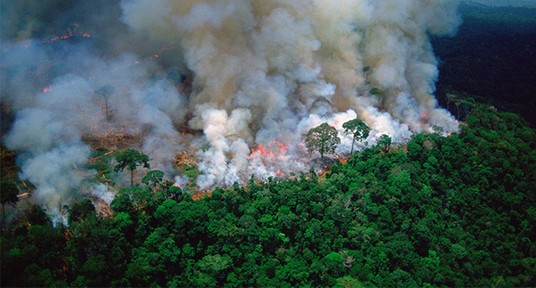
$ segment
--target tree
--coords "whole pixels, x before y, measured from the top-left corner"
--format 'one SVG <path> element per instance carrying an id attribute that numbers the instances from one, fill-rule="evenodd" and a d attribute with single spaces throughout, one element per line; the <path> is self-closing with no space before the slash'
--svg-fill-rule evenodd
<path id="1" fill-rule="evenodd" d="M 110 207 L 113 211 L 118 212 L 127 212 L 133 209 L 134 205 L 131 198 L 131 194 L 127 188 L 123 188 L 119 190 L 119 191 L 111 202 Z"/>
<path id="2" fill-rule="evenodd" d="M 126 167 L 130 171 L 131 181 L 131 186 L 135 185 L 134 184 L 134 171 L 136 167 L 141 165 L 145 168 L 149 168 L 150 166 L 148 162 L 149 160 L 148 156 L 133 149 L 128 149 L 123 151 L 118 155 L 116 157 L 117 164 L 114 169 L 115 173 L 124 170 Z"/>
<path id="3" fill-rule="evenodd" d="M 362 121 L 357 118 L 346 122 L 341 126 L 345 129 L 344 130 L 345 134 L 352 135 L 353 135 L 351 150 L 351 154 L 353 154 L 354 144 L 356 141 L 360 141 L 365 139 L 369 136 L 370 128 Z"/>
<path id="4" fill-rule="evenodd" d="M 34 207 L 19 218 L 11 231 L 1 237 L 1 268 L 0 287 L 36 286 L 73 287 L 83 286 L 252 287 L 414 287 L 423 286 L 534 287 L 534 224 L 536 220 L 533 191 L 536 186 L 536 131 L 512 116 L 488 109 L 485 123 L 475 116 L 470 116 L 471 125 L 461 125 L 462 133 L 444 137 L 433 134 L 415 134 L 405 148 L 383 154 L 380 143 L 355 154 L 353 164 L 336 163 L 325 176 L 302 172 L 287 180 L 270 178 L 265 181 L 251 178 L 248 186 L 235 185 L 214 190 L 211 196 L 194 202 L 188 192 L 166 184 L 166 179 L 161 171 L 147 172 L 140 185 L 121 187 L 111 205 L 114 216 L 97 218 L 90 201 L 84 200 L 71 206 L 69 229 L 50 225 L 43 211 Z M 486 247 L 495 247 L 493 253 Z"/>
<path id="5" fill-rule="evenodd" d="M 92 203 L 90 199 L 85 199 L 78 202 L 74 203 L 70 209 L 69 218 L 69 224 L 73 224 L 75 222 L 83 220 L 92 215 L 95 215 L 95 207 Z"/>
<path id="6" fill-rule="evenodd" d="M 385 151 L 389 150 L 389 149 L 391 145 L 391 139 L 388 135 L 384 134 L 382 134 L 377 141 L 377 143 L 380 147 L 381 149 Z"/>
<path id="7" fill-rule="evenodd" d="M 5 214 L 5 204 L 15 205 L 17 203 L 19 199 L 18 199 L 17 195 L 19 191 L 17 185 L 12 181 L 2 180 L 0 183 L 0 202 L 2 206 L 2 231 L 4 228 L 4 224 L 6 215 Z"/>
<path id="8" fill-rule="evenodd" d="M 109 101 L 109 97 L 113 94 L 115 90 L 114 87 L 113 87 L 109 85 L 105 85 L 96 90 L 96 94 L 102 97 L 104 101 L 104 112 L 106 120 L 109 121 L 111 120 L 113 115 L 112 113 L 112 109 L 110 109 Z"/>
<path id="9" fill-rule="evenodd" d="M 159 170 L 152 170 L 147 173 L 142 179 L 142 183 L 143 183 L 153 188 L 157 187 L 159 185 L 164 182 L 164 176 L 165 176 L 164 172 L 163 172 Z"/>
<path id="10" fill-rule="evenodd" d="M 341 277 L 336 279 L 336 286 L 335 284 L 334 288 L 357 288 L 364 287 L 364 286 L 359 280 L 355 279 L 348 275 L 347 276 Z"/>
<path id="11" fill-rule="evenodd" d="M 340 142 L 340 139 L 337 135 L 337 130 L 332 126 L 326 123 L 322 123 L 322 124 L 314 128 L 310 129 L 307 135 L 305 140 L 307 149 L 310 153 L 316 150 L 320 152 L 322 164 L 324 162 L 324 153 L 333 153 L 336 147 Z"/>

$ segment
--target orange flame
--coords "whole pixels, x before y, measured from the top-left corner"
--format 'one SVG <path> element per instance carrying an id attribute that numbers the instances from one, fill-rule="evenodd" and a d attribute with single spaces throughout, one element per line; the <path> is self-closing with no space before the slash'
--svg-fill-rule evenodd
<path id="1" fill-rule="evenodd" d="M 254 153 L 259 152 L 260 155 L 264 157 L 274 157 L 274 156 L 273 152 L 267 149 L 264 145 L 260 144 L 256 147 L 251 148 L 251 154 L 256 154 Z"/>
<path id="2" fill-rule="evenodd" d="M 66 34 L 54 37 L 49 40 L 50 42 L 54 42 L 60 40 L 65 40 L 76 36 L 80 36 L 86 38 L 91 38 L 91 35 L 88 33 L 76 34 L 72 32 L 71 32 L 66 33 Z"/>
<path id="3" fill-rule="evenodd" d="M 424 113 L 424 112 L 420 114 L 421 119 L 424 121 L 428 121 L 430 119 L 430 115 L 428 113 Z"/>
<path id="4" fill-rule="evenodd" d="M 250 154 L 250 158 L 255 157 L 254 154 L 260 156 L 264 158 L 274 158 L 278 156 L 286 154 L 288 147 L 289 146 L 277 140 L 273 140 L 273 142 L 268 144 L 259 144 L 258 146 L 250 148 L 251 152 Z"/>

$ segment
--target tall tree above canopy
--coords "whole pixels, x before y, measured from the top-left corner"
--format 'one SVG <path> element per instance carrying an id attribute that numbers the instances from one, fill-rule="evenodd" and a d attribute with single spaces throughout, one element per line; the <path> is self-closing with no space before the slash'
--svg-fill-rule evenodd
<path id="1" fill-rule="evenodd" d="M 320 125 L 314 128 L 310 129 L 306 137 L 305 143 L 307 149 L 310 153 L 317 150 L 320 154 L 322 163 L 324 163 L 324 153 L 333 153 L 336 147 L 340 142 L 340 138 L 338 137 L 337 130 L 332 126 L 324 122 Z"/>
<path id="2" fill-rule="evenodd" d="M 145 154 L 139 152 L 139 151 L 132 149 L 128 149 L 123 151 L 116 156 L 117 165 L 115 166 L 114 171 L 118 172 L 124 170 L 125 168 L 130 171 L 131 181 L 131 186 L 135 185 L 134 184 L 134 171 L 138 166 L 142 166 L 145 168 L 150 168 L 149 162 L 149 157 Z"/>
<path id="3" fill-rule="evenodd" d="M 357 119 L 350 120 L 344 123 L 343 124 L 342 126 L 344 129 L 345 134 L 353 136 L 352 140 L 351 153 L 349 154 L 353 154 L 354 146 L 354 145 L 356 141 L 360 141 L 366 139 L 369 135 L 370 129 L 364 122 L 359 119 L 355 118 Z"/>

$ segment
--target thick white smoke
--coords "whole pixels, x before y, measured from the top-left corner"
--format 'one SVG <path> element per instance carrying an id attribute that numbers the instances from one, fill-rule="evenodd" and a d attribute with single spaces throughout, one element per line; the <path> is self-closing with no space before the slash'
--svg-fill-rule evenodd
<path id="1" fill-rule="evenodd" d="M 17 112 L 15 121 L 4 142 L 9 148 L 20 152 L 21 176 L 37 185 L 36 198 L 42 204 L 55 205 L 70 197 L 85 175 L 91 174 L 82 167 L 92 152 L 87 141 L 118 134 L 139 137 L 138 148 L 149 155 L 155 168 L 162 169 L 171 177 L 179 176 L 172 163 L 173 156 L 184 149 L 196 149 L 201 175 L 196 182 L 201 189 L 243 181 L 253 175 L 261 179 L 306 169 L 310 156 L 304 150 L 303 139 L 309 129 L 326 121 L 337 128 L 343 141 L 336 152 L 346 154 L 352 141 L 342 133 L 342 123 L 357 117 L 366 122 L 373 130 L 366 142 L 373 143 L 380 134 L 388 134 L 396 142 L 404 142 L 414 133 L 431 131 L 436 124 L 446 131 L 457 131 L 457 123 L 449 113 L 438 107 L 433 95 L 438 69 L 429 39 L 430 34 L 452 34 L 459 24 L 456 0 L 288 0 L 122 0 L 99 3 L 117 12 L 104 19 L 86 9 L 77 33 L 107 24 L 106 32 L 91 30 L 93 40 L 62 44 L 30 39 L 39 33 L 30 29 L 12 31 L 2 54 L 2 82 L 7 83 L 2 98 Z M 75 14 L 72 10 L 61 11 L 56 2 L 54 14 Z M 179 128 L 203 133 L 181 136 Z M 76 1 L 75 7 L 88 8 L 88 3 Z"/>
<path id="2" fill-rule="evenodd" d="M 277 169 L 289 170 L 284 166 L 295 167 L 301 158 L 299 144 L 307 130 L 324 121 L 341 126 L 341 119 L 349 120 L 357 116 L 373 128 L 372 140 L 383 133 L 390 135 L 396 143 L 409 139 L 412 132 L 430 131 L 432 125 L 439 125 L 449 131 L 457 129 L 456 122 L 446 111 L 437 108 L 437 102 L 432 95 L 438 72 L 429 39 L 429 33 L 453 33 L 459 21 L 456 12 L 456 1 L 400 1 L 396 0 L 374 1 L 357 0 L 335 1 L 156 1 L 122 1 L 123 21 L 135 31 L 149 33 L 156 41 L 177 43 L 181 48 L 187 67 L 195 76 L 193 84 L 196 92 L 191 95 L 189 105 L 194 117 L 190 122 L 191 128 L 203 130 L 211 147 L 201 153 L 201 169 L 204 173 L 197 183 L 202 187 L 231 183 L 252 174 L 262 179 Z M 247 164 L 248 146 L 271 143 L 275 138 L 292 147 L 289 152 L 298 157 L 271 167 L 270 163 Z M 146 9 L 161 20 L 156 22 L 147 20 Z M 383 93 L 370 94 L 372 87 Z"/>
<path id="3" fill-rule="evenodd" d="M 150 72 L 151 63 L 140 64 L 140 60 L 132 55 L 125 55 L 112 60 L 106 60 L 91 54 L 84 49 L 73 45 L 71 52 L 81 58 L 68 56 L 60 62 L 73 71 L 52 79 L 40 92 L 26 94 L 9 91 L 13 108 L 18 110 L 15 121 L 4 141 L 7 147 L 18 152 L 21 171 L 20 177 L 31 182 L 36 188 L 33 199 L 52 213 L 58 212 L 61 206 L 70 202 L 88 191 L 95 194 L 97 190 L 91 180 L 95 172 L 86 168 L 92 149 L 88 143 L 98 143 L 98 139 L 127 136 L 136 137 L 143 134 L 143 138 L 136 144 L 139 149 L 151 156 L 153 167 L 172 173 L 173 169 L 172 161 L 175 154 L 181 151 L 180 136 L 174 126 L 182 123 L 185 112 L 185 98 L 169 81 Z M 14 87 L 23 85 L 8 77 L 20 77 L 31 85 L 33 75 L 40 77 L 33 69 L 34 63 L 28 63 L 24 61 L 34 61 L 34 57 L 20 58 L 14 66 L 6 66 L 4 71 L 17 68 L 20 74 L 6 73 L 9 80 Z M 15 45 L 7 50 L 3 56 L 10 57 L 28 49 L 32 50 L 45 51 L 38 42 L 29 47 Z M 47 55 L 58 61 L 54 52 Z M 52 60 L 44 59 L 46 66 Z"/>

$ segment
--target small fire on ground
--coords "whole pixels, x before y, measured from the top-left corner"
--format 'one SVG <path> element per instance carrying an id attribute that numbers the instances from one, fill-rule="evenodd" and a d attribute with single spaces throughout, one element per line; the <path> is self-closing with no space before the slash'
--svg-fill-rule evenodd
<path id="1" fill-rule="evenodd" d="M 278 140 L 274 140 L 270 143 L 266 144 L 259 144 L 258 146 L 250 148 L 251 152 L 250 156 L 249 157 L 250 159 L 255 157 L 260 156 L 264 158 L 274 158 L 281 155 L 285 155 L 288 149 L 288 145 L 286 145 Z"/>

